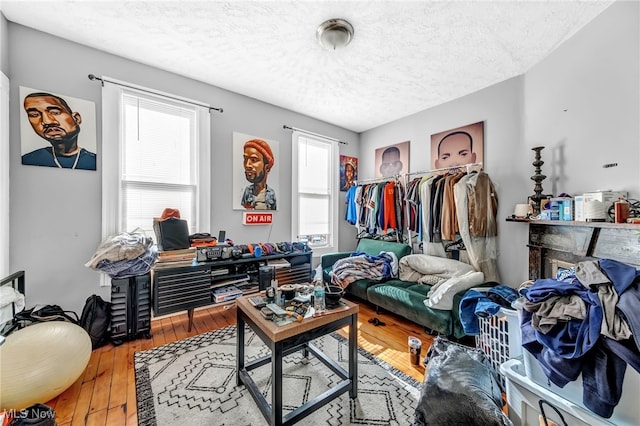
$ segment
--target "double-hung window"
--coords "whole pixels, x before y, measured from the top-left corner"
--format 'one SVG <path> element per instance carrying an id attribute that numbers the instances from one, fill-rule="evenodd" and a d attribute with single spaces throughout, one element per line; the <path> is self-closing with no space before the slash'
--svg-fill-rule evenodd
<path id="1" fill-rule="evenodd" d="M 210 206 L 210 123 L 208 108 L 196 105 L 190 100 L 179 100 L 174 96 L 152 92 L 148 89 L 137 90 L 123 83 L 106 83 L 103 89 L 103 237 L 141 229 L 150 237 L 154 238 L 153 219 L 160 216 L 165 208 L 179 209 L 181 218 L 187 221 L 190 233 L 201 232 L 209 228 Z"/>
<path id="2" fill-rule="evenodd" d="M 335 251 L 338 246 L 338 196 L 339 184 L 338 153 L 337 142 L 295 131 L 292 137 L 292 170 L 292 239 L 307 242 L 316 255 Z"/>

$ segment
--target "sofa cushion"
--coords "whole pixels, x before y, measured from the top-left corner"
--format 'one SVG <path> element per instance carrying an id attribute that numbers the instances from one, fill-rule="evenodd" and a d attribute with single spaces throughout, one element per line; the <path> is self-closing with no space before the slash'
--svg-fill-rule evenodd
<path id="1" fill-rule="evenodd" d="M 411 253 L 411 248 L 408 244 L 368 239 L 361 239 L 357 245 L 356 252 L 365 253 L 374 256 L 378 255 L 384 251 L 393 252 L 399 260 L 403 257 Z"/>
<path id="2" fill-rule="evenodd" d="M 372 303 L 388 311 L 392 312 L 437 332 L 447 335 L 453 335 L 452 314 L 450 310 L 442 310 L 429 308 L 424 305 L 424 301 L 431 286 L 398 280 L 391 280 L 386 282 L 373 285 L 368 288 L 367 293 L 367 299 Z"/>
<path id="3" fill-rule="evenodd" d="M 363 279 L 352 282 L 347 288 L 346 292 L 359 298 L 364 300 L 368 300 L 367 291 L 370 286 L 377 284 L 377 283 L 372 281 L 368 279 Z"/>

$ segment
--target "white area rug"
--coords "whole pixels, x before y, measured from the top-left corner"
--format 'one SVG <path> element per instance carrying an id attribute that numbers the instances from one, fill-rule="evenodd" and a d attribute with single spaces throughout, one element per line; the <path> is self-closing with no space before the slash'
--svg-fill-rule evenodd
<path id="1" fill-rule="evenodd" d="M 138 425 L 266 425 L 266 421 L 244 386 L 236 386 L 236 326 L 230 326 L 134 354 L 136 382 Z M 395 369 L 373 355 L 359 348 L 358 365 L 358 398 L 350 400 L 347 392 L 300 421 L 302 425 L 409 425 L 413 423 L 414 413 L 420 391 L 420 382 Z M 311 355 L 307 359 L 297 352 L 283 359 L 283 397 L 284 415 L 333 386 L 341 379 Z M 335 333 L 315 340 L 315 346 L 348 370 L 348 341 Z M 247 328 L 245 354 L 249 361 L 269 354 L 268 349 L 256 335 Z M 251 372 L 257 384 L 269 402 L 271 385 L 269 364 Z"/>

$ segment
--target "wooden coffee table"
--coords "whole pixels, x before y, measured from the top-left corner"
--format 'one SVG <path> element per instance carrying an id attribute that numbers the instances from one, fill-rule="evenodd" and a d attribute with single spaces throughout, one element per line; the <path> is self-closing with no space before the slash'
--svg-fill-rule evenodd
<path id="1" fill-rule="evenodd" d="M 324 315 L 280 326 L 262 316 L 259 310 L 249 302 L 249 295 L 237 298 L 237 385 L 244 384 L 270 425 L 287 425 L 295 423 L 348 390 L 350 398 L 357 398 L 357 327 L 358 305 L 342 299 L 345 306 L 337 308 Z M 343 380 L 338 382 L 336 386 L 292 411 L 284 417 L 282 411 L 282 359 L 286 356 L 301 349 L 304 355 L 312 354 Z M 348 371 L 345 370 L 310 342 L 317 338 L 349 325 L 349 354 Z M 249 326 L 271 350 L 271 355 L 245 364 L 245 323 Z M 272 402 L 268 402 L 249 374 L 250 371 L 271 362 L 272 372 Z"/>

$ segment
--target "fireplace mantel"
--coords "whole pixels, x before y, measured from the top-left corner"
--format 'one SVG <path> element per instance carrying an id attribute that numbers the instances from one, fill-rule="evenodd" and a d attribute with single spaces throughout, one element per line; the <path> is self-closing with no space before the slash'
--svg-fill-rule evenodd
<path id="1" fill-rule="evenodd" d="M 560 263 L 561 265 L 574 264 L 583 260 L 593 260 L 603 258 L 614 259 L 640 268 L 640 224 L 619 224 L 604 222 L 546 221 L 541 220 L 523 221 L 517 221 L 528 223 L 529 229 L 528 245 L 529 251 L 529 279 L 550 278 L 554 277 L 554 268 Z"/>

